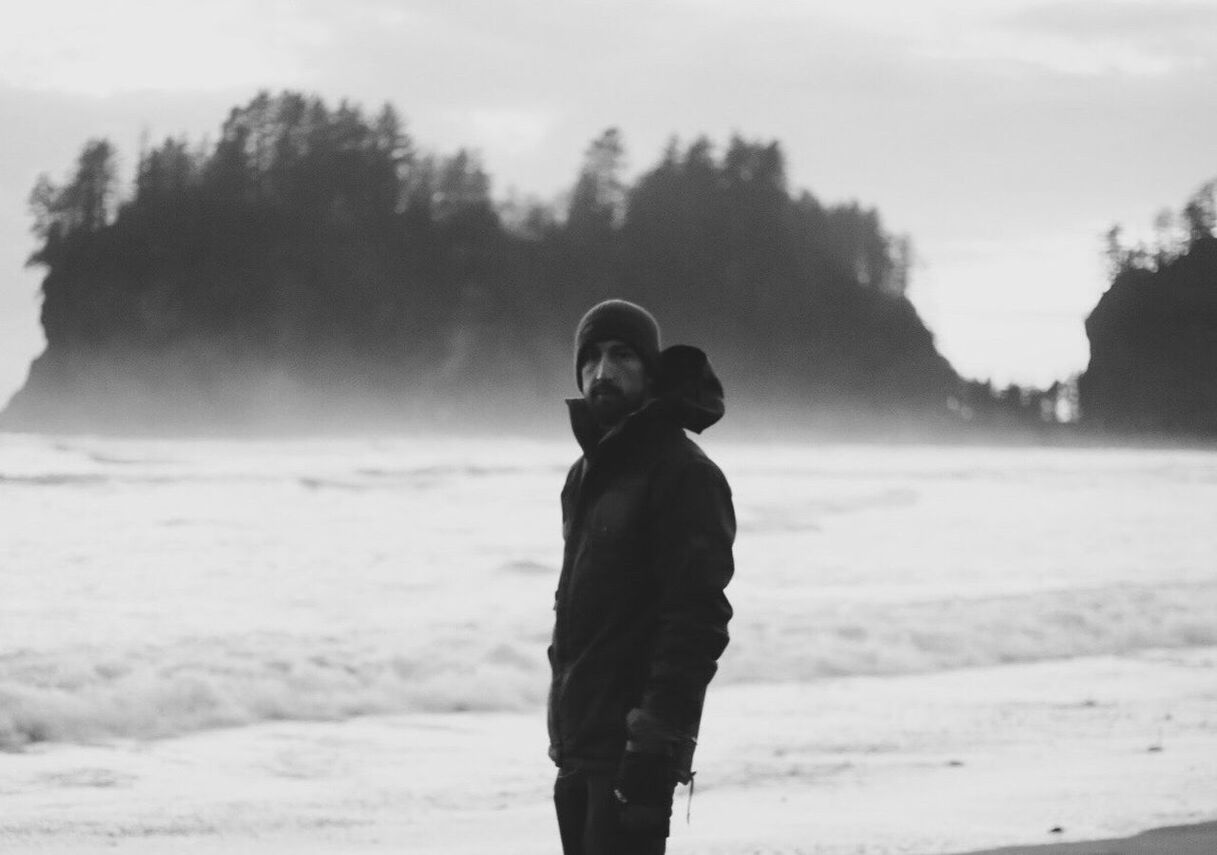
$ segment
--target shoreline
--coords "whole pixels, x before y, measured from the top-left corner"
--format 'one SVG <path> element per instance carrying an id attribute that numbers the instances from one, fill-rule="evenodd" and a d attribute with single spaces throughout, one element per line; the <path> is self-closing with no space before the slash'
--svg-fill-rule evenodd
<path id="1" fill-rule="evenodd" d="M 711 695 L 689 824 L 687 787 L 677 791 L 669 855 L 848 855 L 1209 855 L 1217 850 L 1217 816 L 1204 795 L 1217 786 L 1217 767 L 1202 761 L 1214 751 L 1217 702 L 1195 679 L 1210 670 L 1214 649 L 1150 657 L 1105 657 L 884 678 L 852 677 L 806 684 L 730 684 Z M 91 744 L 38 743 L 0 763 L 0 850 L 25 855 L 151 855 L 187 849 L 197 855 L 424 852 L 440 855 L 543 855 L 559 851 L 551 801 L 553 766 L 543 754 L 542 710 L 527 712 L 411 713 L 328 721 L 276 721 L 157 740 L 115 740 Z"/>
<path id="2" fill-rule="evenodd" d="M 1131 836 L 1122 838 L 1015 846 L 961 853 L 957 855 L 1211 855 L 1217 851 L 1217 820 L 1207 822 L 1154 828 Z"/>

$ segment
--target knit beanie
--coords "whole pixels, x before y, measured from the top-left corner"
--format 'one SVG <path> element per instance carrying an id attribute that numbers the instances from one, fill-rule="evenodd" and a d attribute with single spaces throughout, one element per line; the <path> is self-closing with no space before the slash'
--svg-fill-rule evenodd
<path id="1" fill-rule="evenodd" d="M 581 367 L 587 346 L 606 340 L 619 340 L 633 348 L 639 355 L 651 376 L 655 376 L 660 354 L 660 331 L 657 321 L 647 310 L 636 304 L 620 299 L 610 299 L 593 306 L 581 319 L 576 330 L 574 347 L 576 382 L 582 392 Z"/>

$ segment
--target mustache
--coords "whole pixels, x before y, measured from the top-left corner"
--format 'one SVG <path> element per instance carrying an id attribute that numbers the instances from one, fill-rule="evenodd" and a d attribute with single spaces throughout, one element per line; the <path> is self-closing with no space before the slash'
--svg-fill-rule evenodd
<path id="1" fill-rule="evenodd" d="M 623 394 L 621 388 L 612 380 L 606 378 L 602 378 L 594 381 L 588 389 L 588 394 L 593 395 L 609 393 L 619 395 Z"/>

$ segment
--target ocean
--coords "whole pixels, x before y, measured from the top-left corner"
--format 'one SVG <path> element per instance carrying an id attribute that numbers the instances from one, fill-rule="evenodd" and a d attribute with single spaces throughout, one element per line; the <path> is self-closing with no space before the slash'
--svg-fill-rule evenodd
<path id="1" fill-rule="evenodd" d="M 543 713 L 552 599 L 561 556 L 558 492 L 575 443 L 521 438 L 127 439 L 0 434 L 0 849 L 8 851 L 179 851 L 166 840 L 266 841 L 305 835 L 323 849 L 462 852 L 459 836 L 433 830 L 490 799 L 501 808 L 472 835 L 498 834 L 499 851 L 551 851 Z M 1214 818 L 1217 755 L 1177 757 L 1162 744 L 1217 747 L 1217 452 L 1192 450 L 719 443 L 703 441 L 732 483 L 738 520 L 732 640 L 709 696 L 697 800 L 740 799 L 763 814 L 775 837 L 710 816 L 673 833 L 673 851 L 796 851 L 791 842 L 813 833 L 819 852 L 949 851 L 946 847 L 1011 842 L 1018 834 L 996 803 L 958 811 L 959 828 L 924 827 L 925 807 L 905 809 L 906 819 L 853 821 L 834 804 L 881 805 L 901 792 L 956 793 L 960 785 L 937 777 L 977 756 L 1003 759 L 985 778 L 1024 783 L 1004 804 L 1035 805 L 1050 791 L 1023 762 L 1030 746 L 1110 754 L 1112 739 L 1129 739 L 1129 762 L 1161 761 L 1155 793 L 1132 767 L 1103 766 L 1105 784 L 1074 807 L 1068 833 L 1124 832 L 1164 821 Z M 286 742 L 297 749 L 276 755 L 296 771 L 265 773 L 257 790 L 241 796 L 237 766 L 224 786 L 172 771 L 187 758 L 254 756 Z M 380 796 L 353 807 L 329 789 L 301 798 L 300 782 L 361 780 Z M 786 798 L 823 799 L 833 817 L 791 818 Z M 476 768 L 478 775 L 420 783 L 424 759 L 449 769 Z M 315 759 L 327 741 L 343 741 L 344 771 Z M 165 787 L 174 787 L 174 825 L 165 825 Z"/>

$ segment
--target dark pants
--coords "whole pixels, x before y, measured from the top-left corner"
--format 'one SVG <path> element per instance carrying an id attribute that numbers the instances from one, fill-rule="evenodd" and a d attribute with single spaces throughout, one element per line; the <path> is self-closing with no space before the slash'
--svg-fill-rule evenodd
<path id="1" fill-rule="evenodd" d="M 643 834 L 626 830 L 621 827 L 618 816 L 618 805 L 613 790 L 613 774 L 562 769 L 555 783 L 554 798 L 564 855 L 664 855 L 667 837 L 658 832 Z"/>

